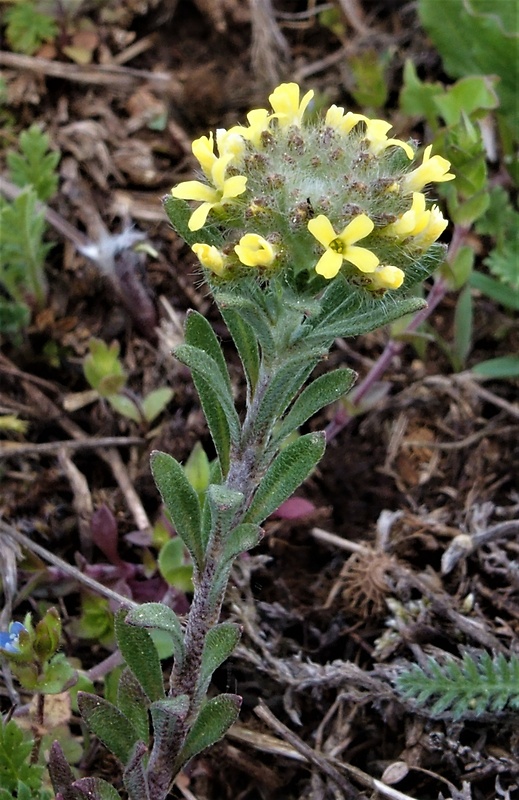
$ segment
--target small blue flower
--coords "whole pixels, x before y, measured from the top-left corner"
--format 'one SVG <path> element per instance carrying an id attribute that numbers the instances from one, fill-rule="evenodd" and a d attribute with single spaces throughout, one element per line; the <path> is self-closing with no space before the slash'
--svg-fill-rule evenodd
<path id="1" fill-rule="evenodd" d="M 12 622 L 9 626 L 8 632 L 0 632 L 0 649 L 11 653 L 15 653 L 19 652 L 19 648 L 18 643 L 19 639 L 19 635 L 22 631 L 26 631 L 25 626 L 19 622 Z"/>

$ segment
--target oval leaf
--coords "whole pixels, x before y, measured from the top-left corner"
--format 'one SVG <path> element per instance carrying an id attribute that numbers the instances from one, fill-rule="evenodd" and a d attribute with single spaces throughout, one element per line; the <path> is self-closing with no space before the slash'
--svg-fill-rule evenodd
<path id="1" fill-rule="evenodd" d="M 139 739 L 137 731 L 125 715 L 109 702 L 98 696 L 83 692 L 78 692 L 77 700 L 80 713 L 90 729 L 123 764 L 129 760 L 133 748 Z"/>
<path id="2" fill-rule="evenodd" d="M 199 569 L 203 569 L 203 555 L 201 537 L 201 515 L 198 497 L 188 480 L 181 465 L 171 456 L 163 452 L 153 451 L 150 460 L 152 474 L 165 506 L 170 515 L 176 530 L 192 556 Z"/>
<path id="3" fill-rule="evenodd" d="M 246 517 L 247 521 L 259 524 L 288 499 L 310 474 L 320 460 L 325 450 L 325 434 L 321 432 L 307 434 L 299 438 L 281 451 L 267 471 L 254 497 Z"/>
<path id="4" fill-rule="evenodd" d="M 208 701 L 202 709 L 188 735 L 184 746 L 179 757 L 178 769 L 194 756 L 221 739 L 229 728 L 238 718 L 242 700 L 239 696 L 231 694 L 222 694 Z"/>
<path id="5" fill-rule="evenodd" d="M 115 616 L 115 630 L 118 646 L 126 663 L 142 687 L 149 700 L 153 702 L 164 697 L 163 677 L 158 653 L 149 634 L 142 628 L 125 623 L 126 610 L 122 610 Z"/>

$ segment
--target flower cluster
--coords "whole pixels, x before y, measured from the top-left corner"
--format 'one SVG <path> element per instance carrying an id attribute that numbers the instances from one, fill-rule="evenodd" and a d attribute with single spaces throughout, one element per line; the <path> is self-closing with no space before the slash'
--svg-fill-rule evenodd
<path id="1" fill-rule="evenodd" d="M 189 232 L 205 231 L 204 241 L 193 241 L 192 248 L 204 268 L 215 280 L 228 281 L 253 270 L 265 277 L 281 273 L 294 278 L 305 272 L 308 280 L 319 276 L 328 281 L 341 274 L 351 283 L 377 293 L 399 289 L 406 276 L 406 268 L 416 264 L 448 225 L 437 206 L 428 207 L 423 189 L 429 184 L 452 180 L 449 162 L 426 147 L 420 166 L 411 169 L 415 154 L 413 143 L 387 137 L 391 124 L 332 105 L 322 119 L 307 118 L 313 90 L 300 97 L 300 89 L 294 82 L 278 86 L 270 96 L 271 111 L 256 108 L 247 115 L 247 125 L 239 125 L 193 141 L 193 152 L 201 167 L 202 179 L 183 182 L 171 190 L 174 198 L 199 202 L 188 221 Z"/>

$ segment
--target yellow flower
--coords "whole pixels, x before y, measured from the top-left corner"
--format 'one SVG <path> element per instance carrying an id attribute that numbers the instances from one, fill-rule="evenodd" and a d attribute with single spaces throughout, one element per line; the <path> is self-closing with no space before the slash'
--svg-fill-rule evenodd
<path id="1" fill-rule="evenodd" d="M 196 159 L 198 160 L 203 171 L 207 177 L 211 177 L 211 171 L 218 157 L 214 153 L 214 143 L 212 131 L 208 136 L 202 136 L 192 142 L 192 151 Z"/>
<path id="2" fill-rule="evenodd" d="M 366 132 L 365 137 L 369 144 L 370 152 L 374 155 L 378 155 L 384 151 L 388 146 L 396 146 L 402 148 L 411 161 L 414 157 L 414 153 L 413 149 L 409 144 L 397 139 L 387 139 L 387 132 L 391 129 L 392 125 L 384 120 L 373 119 L 375 120 L 366 120 Z"/>
<path id="3" fill-rule="evenodd" d="M 401 286 L 404 280 L 405 276 L 404 272 L 400 268 L 390 265 L 378 266 L 375 271 L 370 276 L 372 284 L 372 288 L 377 289 L 389 289 L 396 290 Z"/>
<path id="4" fill-rule="evenodd" d="M 414 191 L 412 205 L 410 209 L 402 214 L 400 218 L 383 229 L 383 233 L 389 236 L 402 240 L 409 236 L 413 236 L 418 234 L 427 226 L 430 216 L 430 211 L 426 210 L 426 199 L 424 194 Z"/>
<path id="5" fill-rule="evenodd" d="M 417 168 L 404 177 L 403 182 L 404 191 L 410 192 L 419 191 L 427 184 L 433 182 L 442 182 L 449 181 L 455 178 L 454 174 L 448 172 L 451 165 L 448 160 L 438 155 L 431 157 L 432 145 L 429 145 L 424 152 L 422 165 Z"/>
<path id="6" fill-rule="evenodd" d="M 328 279 L 335 277 L 341 268 L 343 259 L 355 265 L 363 273 L 373 273 L 379 262 L 378 257 L 368 249 L 354 246 L 355 242 L 367 236 L 374 229 L 374 224 L 364 213 L 353 219 L 343 230 L 339 235 L 335 232 L 331 223 L 326 216 L 320 215 L 308 222 L 308 228 L 310 232 L 326 250 L 319 260 L 315 268 L 317 273 Z"/>
<path id="7" fill-rule="evenodd" d="M 252 233 L 243 236 L 234 249 L 239 258 L 241 263 L 249 267 L 260 266 L 269 266 L 274 260 L 276 256 L 276 251 L 272 244 L 259 235 Z"/>
<path id="8" fill-rule="evenodd" d="M 325 117 L 325 123 L 339 131 L 341 133 L 347 135 L 360 121 L 368 123 L 369 119 L 364 115 L 351 112 L 344 113 L 344 108 L 333 105 L 328 110 Z"/>
<path id="9" fill-rule="evenodd" d="M 216 189 L 196 180 L 183 182 L 172 189 L 172 195 L 177 198 L 202 201 L 201 205 L 192 213 L 188 225 L 190 231 L 200 230 L 204 225 L 210 211 L 214 208 L 219 208 L 245 191 L 247 179 L 245 176 L 233 176 L 225 179 L 225 174 L 228 164 L 233 158 L 232 153 L 215 159 L 210 171 L 210 177 Z"/>
<path id="10" fill-rule="evenodd" d="M 427 213 L 427 225 L 418 233 L 413 233 L 413 245 L 425 252 L 439 237 L 448 225 L 448 221 L 443 216 L 437 205 L 434 205 Z"/>
<path id="11" fill-rule="evenodd" d="M 300 125 L 302 120 L 303 115 L 314 94 L 313 90 L 308 91 L 300 102 L 300 87 L 295 83 L 284 83 L 277 87 L 269 97 L 269 100 L 274 111 L 275 112 L 273 116 L 277 118 L 281 128 L 287 127 L 291 125 Z"/>
<path id="12" fill-rule="evenodd" d="M 247 113 L 246 117 L 249 124 L 248 127 L 240 125 L 234 126 L 229 129 L 228 133 L 238 135 L 244 139 L 251 142 L 254 147 L 258 148 L 261 143 L 261 137 L 264 132 L 268 130 L 268 124 L 271 117 L 266 109 L 254 109 Z"/>
<path id="13" fill-rule="evenodd" d="M 223 254 L 214 246 L 203 243 L 196 243 L 191 248 L 198 258 L 202 266 L 220 276 L 225 272 L 225 260 Z"/>

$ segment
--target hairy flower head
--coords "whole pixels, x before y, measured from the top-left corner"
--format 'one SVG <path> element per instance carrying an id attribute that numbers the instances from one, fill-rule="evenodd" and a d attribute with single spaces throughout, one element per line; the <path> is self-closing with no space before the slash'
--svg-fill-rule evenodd
<path id="1" fill-rule="evenodd" d="M 190 242 L 204 267 L 223 282 L 247 281 L 257 275 L 262 282 L 275 280 L 278 274 L 296 293 L 308 290 L 315 298 L 326 282 L 340 277 L 355 291 L 379 294 L 407 287 L 427 276 L 443 259 L 444 245 L 434 244 L 447 225 L 437 205 L 432 205 L 422 190 L 427 184 L 452 180 L 449 161 L 439 155 L 431 156 L 431 146 L 426 147 L 420 166 L 409 169 L 415 154 L 412 142 L 390 137 L 391 123 L 333 105 L 319 118 L 307 114 L 314 92 L 302 92 L 297 83 L 283 83 L 269 95 L 270 107 L 249 110 L 244 122 L 196 139 L 192 148 L 201 170 L 202 178 L 181 183 L 172 190 L 173 197 L 196 202 L 187 222 L 190 233 L 210 226 L 209 245 Z"/>

